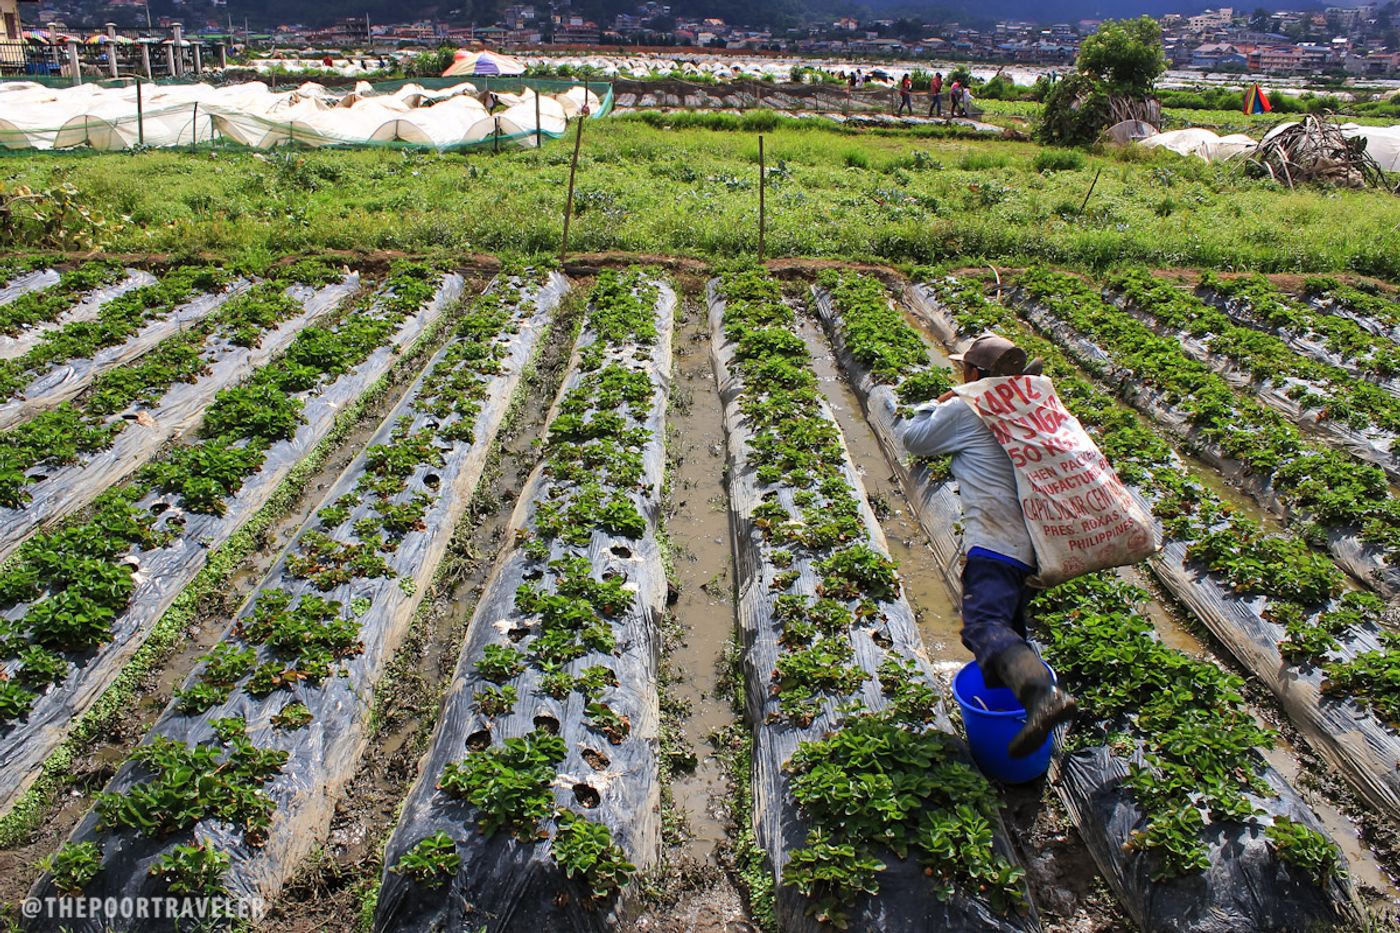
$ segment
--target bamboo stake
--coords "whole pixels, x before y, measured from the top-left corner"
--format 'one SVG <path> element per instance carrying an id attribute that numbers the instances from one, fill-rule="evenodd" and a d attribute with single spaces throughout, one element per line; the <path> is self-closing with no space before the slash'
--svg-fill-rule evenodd
<path id="1" fill-rule="evenodd" d="M 577 128 L 575 146 L 572 157 L 570 171 L 560 256 L 561 266 L 565 260 L 568 250 L 569 234 L 575 187 L 575 180 L 584 126 L 586 118 L 580 115 L 576 122 Z"/>
<path id="2" fill-rule="evenodd" d="M 760 171 L 759 206 L 759 227 L 758 258 L 760 265 L 765 261 L 766 233 L 766 165 L 765 160 L 764 137 L 760 134 L 758 138 Z"/>

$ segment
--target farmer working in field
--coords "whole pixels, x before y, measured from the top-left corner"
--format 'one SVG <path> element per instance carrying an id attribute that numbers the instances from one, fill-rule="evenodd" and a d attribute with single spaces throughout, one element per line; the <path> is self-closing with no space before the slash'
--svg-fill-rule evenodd
<path id="1" fill-rule="evenodd" d="M 1014 758 L 1036 752 L 1056 725 L 1071 718 L 1076 710 L 1076 699 L 1053 684 L 1047 669 L 1026 641 L 1026 609 L 1031 593 L 1025 581 L 1035 572 L 1036 557 L 1020 502 L 1017 481 L 1009 455 L 972 407 L 950 391 L 906 421 L 901 439 L 911 454 L 922 457 L 952 455 L 951 470 L 958 483 L 963 510 L 966 562 L 962 572 L 962 643 L 974 654 L 988 686 L 1005 685 L 1012 690 L 1027 710 L 1026 725 L 1013 739 L 1007 749 Z M 1028 368 L 1026 353 L 1004 337 L 990 334 L 977 338 L 967 350 L 950 358 L 962 365 L 964 382 L 1038 371 L 1036 363 Z"/>

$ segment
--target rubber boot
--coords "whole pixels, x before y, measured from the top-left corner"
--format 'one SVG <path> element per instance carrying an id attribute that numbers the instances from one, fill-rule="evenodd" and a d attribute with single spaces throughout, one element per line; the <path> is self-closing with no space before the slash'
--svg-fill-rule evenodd
<path id="1" fill-rule="evenodd" d="M 1039 749 L 1056 726 L 1072 718 L 1077 713 L 1077 702 L 1074 697 L 1054 684 L 1048 670 L 1034 650 L 1024 643 L 1019 643 L 1007 649 L 997 656 L 994 666 L 1003 682 L 1013 691 L 1027 711 L 1026 724 L 1008 745 L 1008 752 L 1012 758 L 1026 757 Z"/>

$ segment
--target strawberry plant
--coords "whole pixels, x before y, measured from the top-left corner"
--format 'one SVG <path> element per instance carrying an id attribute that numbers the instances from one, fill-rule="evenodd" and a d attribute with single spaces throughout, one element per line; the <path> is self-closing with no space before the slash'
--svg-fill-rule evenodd
<path id="1" fill-rule="evenodd" d="M 435 888 L 448 883 L 460 868 L 461 859 L 456 850 L 456 843 L 445 833 L 440 831 L 422 839 L 399 860 L 390 870 L 410 877 L 422 885 Z"/>
<path id="2" fill-rule="evenodd" d="M 65 842 L 57 851 L 39 861 L 38 866 L 40 870 L 49 874 L 55 886 L 62 894 L 70 896 L 81 896 L 83 890 L 101 870 L 101 848 L 93 842 Z"/>
<path id="3" fill-rule="evenodd" d="M 1338 852 L 1334 844 L 1319 832 L 1288 817 L 1278 817 L 1264 832 L 1282 859 L 1308 871 L 1321 885 L 1337 873 Z"/>
<path id="4" fill-rule="evenodd" d="M 518 699 L 518 694 L 515 686 L 507 685 L 502 687 L 492 686 L 485 687 L 474 694 L 474 706 L 481 715 L 490 718 L 506 715 L 513 710 Z"/>
<path id="5" fill-rule="evenodd" d="M 478 827 L 488 836 L 507 828 L 519 841 L 532 841 L 539 832 L 539 823 L 551 814 L 553 806 L 552 783 L 556 775 L 555 766 L 567 756 L 567 747 L 561 737 L 537 729 L 522 737 L 512 738 L 484 750 L 470 752 L 464 760 L 447 765 L 436 786 L 449 795 L 466 801 L 478 810 Z"/>
<path id="6" fill-rule="evenodd" d="M 148 777 L 123 792 L 102 792 L 97 795 L 95 808 L 103 826 L 112 829 L 126 828 L 157 840 L 193 827 L 199 821 L 213 817 L 241 828 L 248 845 L 259 846 L 272 819 L 274 804 L 260 788 L 280 772 L 287 759 L 288 752 L 256 748 L 249 739 L 242 719 L 215 720 L 216 742 L 191 745 L 160 735 L 133 751 L 130 757 Z"/>
<path id="7" fill-rule="evenodd" d="M 204 897 L 216 896 L 225 893 L 224 878 L 231 863 L 229 856 L 216 850 L 210 844 L 201 842 L 191 845 L 179 845 L 161 855 L 149 870 L 151 876 L 160 878 L 165 882 L 170 893 L 179 896 Z"/>
<path id="8" fill-rule="evenodd" d="M 56 320 L 77 304 L 85 293 L 119 282 L 126 275 L 122 264 L 104 261 L 93 261 L 84 263 L 62 274 L 56 284 L 46 289 L 28 292 L 0 306 L 0 333 L 14 337 L 26 328 Z"/>
<path id="9" fill-rule="evenodd" d="M 484 650 L 482 658 L 475 665 L 476 672 L 485 679 L 498 683 L 502 683 L 516 676 L 524 670 L 525 665 L 523 653 L 512 647 L 504 645 L 489 645 Z"/>
<path id="10" fill-rule="evenodd" d="M 302 728 L 314 721 L 314 715 L 303 702 L 294 702 L 286 705 L 273 716 L 271 720 L 274 727 L 283 730 L 293 730 Z"/>
<path id="11" fill-rule="evenodd" d="M 592 899 L 597 902 L 608 901 L 623 888 L 635 870 L 635 866 L 627 862 L 622 851 L 612 840 L 611 831 L 605 826 L 567 811 L 561 811 L 558 816 L 558 827 L 551 845 L 551 856 L 570 879 L 578 878 L 588 886 Z"/>

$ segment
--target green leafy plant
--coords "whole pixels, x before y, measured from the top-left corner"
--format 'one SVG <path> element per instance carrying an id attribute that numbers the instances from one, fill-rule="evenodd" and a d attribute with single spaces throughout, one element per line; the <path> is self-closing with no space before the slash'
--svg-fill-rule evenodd
<path id="1" fill-rule="evenodd" d="M 449 764 L 444 770 L 436 786 L 445 793 L 471 803 L 478 810 L 478 826 L 487 837 L 504 828 L 522 841 L 530 841 L 539 835 L 539 823 L 551 813 L 554 801 L 551 786 L 556 774 L 555 766 L 566 757 L 568 749 L 561 737 L 541 730 L 535 730 L 525 736 L 507 739 L 502 743 L 483 750 L 470 752 L 463 761 Z"/>
<path id="2" fill-rule="evenodd" d="M 225 893 L 225 877 L 231 864 L 230 856 L 220 852 L 207 843 L 198 843 L 193 845 L 179 845 L 162 855 L 151 867 L 149 873 L 164 880 L 171 894 L 187 896 L 215 896 Z"/>
<path id="3" fill-rule="evenodd" d="M 578 878 L 586 884 L 594 901 L 601 902 L 609 900 L 624 887 L 635 870 L 635 866 L 627 862 L 621 849 L 613 842 L 611 832 L 605 825 L 592 821 L 568 811 L 561 811 L 557 817 L 558 827 L 551 845 L 551 857 L 563 870 L 568 878 Z"/>
<path id="4" fill-rule="evenodd" d="M 406 852 L 390 870 L 407 876 L 428 887 L 438 888 L 449 882 L 457 873 L 462 862 L 453 839 L 444 832 L 439 831 L 422 839 Z"/>
<path id="5" fill-rule="evenodd" d="M 87 885 L 101 871 L 102 850 L 95 842 L 66 842 L 52 855 L 42 858 L 38 863 L 40 870 L 49 873 L 54 885 L 61 893 L 71 896 L 80 896 Z"/>

